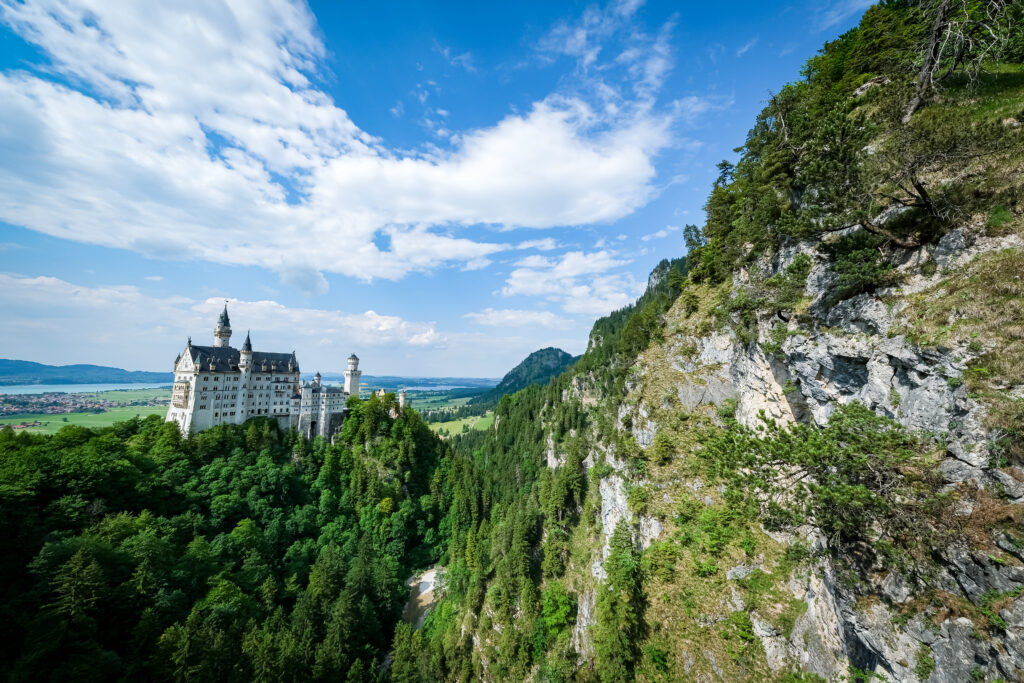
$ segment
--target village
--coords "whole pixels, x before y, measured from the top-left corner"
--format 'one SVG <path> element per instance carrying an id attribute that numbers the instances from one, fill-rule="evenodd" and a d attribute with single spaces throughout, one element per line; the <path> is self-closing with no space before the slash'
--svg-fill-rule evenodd
<path id="1" fill-rule="evenodd" d="M 165 389 L 129 391 L 77 393 L 51 392 L 36 394 L 0 394 L 0 416 L 28 413 L 54 415 L 76 413 L 102 413 L 116 407 L 131 406 L 166 406 L 171 393 Z M 134 397 L 129 394 L 139 394 Z"/>

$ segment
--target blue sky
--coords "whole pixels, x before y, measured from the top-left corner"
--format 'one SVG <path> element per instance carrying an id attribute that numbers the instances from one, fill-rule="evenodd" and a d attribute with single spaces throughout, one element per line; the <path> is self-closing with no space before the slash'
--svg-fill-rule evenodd
<path id="1" fill-rule="evenodd" d="M 699 222 L 717 161 L 731 157 L 770 92 L 798 77 L 801 63 L 824 43 L 855 24 L 868 2 L 712 3 L 646 2 L 312 2 L 277 0 L 198 1 L 155 4 L 0 0 L 0 318 L 0 356 L 57 364 L 88 362 L 137 369 L 168 369 L 187 336 L 209 344 L 217 312 L 227 299 L 236 335 L 250 328 L 256 349 L 296 350 L 305 371 L 338 371 L 354 350 L 368 374 L 500 376 L 532 350 L 552 344 L 580 354 L 594 319 L 635 299 L 658 260 L 682 255 L 681 225 Z"/>

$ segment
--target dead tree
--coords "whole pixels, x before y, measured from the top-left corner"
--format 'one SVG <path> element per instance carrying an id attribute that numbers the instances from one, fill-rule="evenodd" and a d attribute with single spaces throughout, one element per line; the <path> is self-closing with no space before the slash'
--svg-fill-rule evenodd
<path id="1" fill-rule="evenodd" d="M 915 86 L 915 91 L 907 105 L 902 120 L 906 124 L 925 99 L 937 86 L 938 82 L 961 69 L 965 71 L 972 81 L 977 79 L 987 62 L 997 57 L 1007 42 L 1011 27 L 1008 8 L 1018 0 L 986 0 L 980 3 L 970 0 L 931 0 L 932 22 Z"/>

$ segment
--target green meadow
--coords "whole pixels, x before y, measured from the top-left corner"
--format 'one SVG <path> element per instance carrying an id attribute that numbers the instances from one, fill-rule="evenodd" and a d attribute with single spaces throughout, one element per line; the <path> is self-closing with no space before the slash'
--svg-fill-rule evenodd
<path id="1" fill-rule="evenodd" d="M 4 416 L 0 417 L 0 428 L 38 421 L 43 424 L 38 427 L 30 427 L 26 428 L 30 432 L 51 434 L 55 433 L 65 426 L 74 425 L 91 428 L 98 428 L 107 427 L 117 422 L 128 420 L 134 417 L 146 417 L 150 415 L 165 415 L 167 411 L 166 406 L 122 406 L 114 408 L 102 413 L 79 413 L 57 414 L 27 413 Z"/>

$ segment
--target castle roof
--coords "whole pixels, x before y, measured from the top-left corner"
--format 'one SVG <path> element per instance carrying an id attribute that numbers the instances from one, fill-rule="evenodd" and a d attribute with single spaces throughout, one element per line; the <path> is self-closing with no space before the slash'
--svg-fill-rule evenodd
<path id="1" fill-rule="evenodd" d="M 240 350 L 230 347 L 198 346 L 192 345 L 186 349 L 194 363 L 198 361 L 201 370 L 217 372 L 231 372 L 238 371 L 240 356 Z M 295 372 L 299 370 L 297 362 L 293 353 L 259 352 L 252 352 L 252 365 L 261 372 Z M 290 362 L 293 366 L 291 371 L 288 367 Z M 262 369 L 266 364 L 266 370 Z"/>
<path id="2" fill-rule="evenodd" d="M 248 330 L 247 335 L 243 344 L 241 351 L 246 352 L 252 352 L 252 347 Z"/>
<path id="3" fill-rule="evenodd" d="M 349 357 L 348 359 L 351 360 L 356 360 L 358 361 L 359 359 L 353 352 Z"/>
<path id="4" fill-rule="evenodd" d="M 226 328 L 230 328 L 230 323 L 226 303 L 224 309 L 220 316 L 218 321 L 219 325 Z"/>

